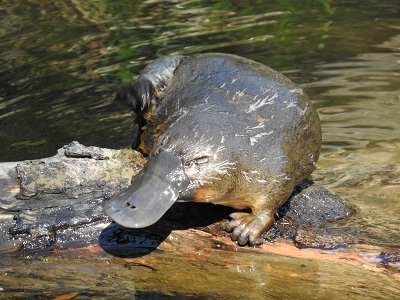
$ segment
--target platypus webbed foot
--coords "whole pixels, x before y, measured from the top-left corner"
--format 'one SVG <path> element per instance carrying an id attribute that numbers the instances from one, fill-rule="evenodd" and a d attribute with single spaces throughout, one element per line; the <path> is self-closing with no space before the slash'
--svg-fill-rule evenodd
<path id="1" fill-rule="evenodd" d="M 249 243 L 250 246 L 258 246 L 263 244 L 264 239 L 260 236 L 264 232 L 273 224 L 274 220 L 273 215 L 264 214 L 258 215 L 251 214 L 247 213 L 237 212 L 239 213 L 233 213 L 229 216 L 233 219 L 228 223 L 226 230 L 231 233 L 232 240 L 237 241 L 239 245 L 243 246 Z"/>

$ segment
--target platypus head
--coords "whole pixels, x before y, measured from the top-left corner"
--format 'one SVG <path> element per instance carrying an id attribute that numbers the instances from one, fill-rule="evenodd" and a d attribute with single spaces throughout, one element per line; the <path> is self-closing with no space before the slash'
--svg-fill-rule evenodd
<path id="1" fill-rule="evenodd" d="M 143 170 L 134 177 L 130 186 L 105 203 L 104 210 L 114 221 L 126 227 L 135 228 L 140 228 L 150 226 L 160 219 L 178 198 L 180 193 L 185 191 L 189 188 L 190 181 L 183 168 L 182 161 L 174 154 L 170 152 L 161 150 L 158 154 L 149 158 Z"/>
<path id="2" fill-rule="evenodd" d="M 221 136 L 215 136 L 215 129 L 212 124 L 205 122 L 196 122 L 197 117 L 189 116 L 186 112 L 181 110 L 179 116 L 172 119 L 161 135 L 157 138 L 144 169 L 134 177 L 130 186 L 105 203 L 104 210 L 114 221 L 126 227 L 135 228 L 142 228 L 153 224 L 158 221 L 177 200 L 193 201 L 196 189 L 217 179 L 219 175 L 226 174 L 233 164 L 222 159 L 223 146 Z"/>

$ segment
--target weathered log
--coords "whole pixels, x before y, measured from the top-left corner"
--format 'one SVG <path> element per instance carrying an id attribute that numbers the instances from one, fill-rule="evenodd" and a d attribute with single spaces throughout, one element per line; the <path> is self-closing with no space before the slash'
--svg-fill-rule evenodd
<path id="1" fill-rule="evenodd" d="M 69 200 L 74 199 L 92 199 L 112 196 L 116 192 L 129 185 L 131 179 L 142 167 L 145 160 L 138 152 L 128 149 L 116 150 L 94 147 L 86 147 L 75 141 L 68 145 L 61 148 L 55 156 L 41 159 L 17 162 L 0 163 L 0 187 L 2 191 L 0 198 L 0 208 L 12 210 L 23 208 L 27 208 L 31 205 L 37 207 L 32 201 L 46 202 L 45 206 L 50 206 L 49 201 Z"/>
<path id="2" fill-rule="evenodd" d="M 0 240 L 0 249 L 6 249 L 10 250 L 21 245 L 10 238 L 9 233 L 18 234 L 29 231 L 30 237 L 46 240 L 52 237 L 43 238 L 46 234 L 53 236 L 50 232 L 63 227 L 80 226 L 103 219 L 101 205 L 102 199 L 111 197 L 117 192 L 128 186 L 132 178 L 142 167 L 145 161 L 141 154 L 130 149 L 116 150 L 93 147 L 86 147 L 76 142 L 72 143 L 58 150 L 57 154 L 52 157 L 28 161 L 0 163 L 0 188 L 2 192 L 0 196 Z M 42 246 L 48 245 L 55 241 L 47 241 Z M 25 246 L 30 243 L 24 239 Z M 36 224 L 35 228 L 32 224 Z"/>

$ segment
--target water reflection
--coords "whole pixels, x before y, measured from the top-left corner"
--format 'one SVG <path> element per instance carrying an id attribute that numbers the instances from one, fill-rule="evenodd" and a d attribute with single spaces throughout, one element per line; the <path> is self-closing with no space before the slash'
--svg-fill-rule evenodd
<path id="1" fill-rule="evenodd" d="M 400 108 L 400 96 L 399 92 L 400 80 L 399 72 L 400 66 L 400 56 L 398 51 L 400 44 L 400 34 L 381 45 L 376 45 L 377 53 L 363 53 L 353 58 L 340 62 L 320 65 L 312 74 L 319 79 L 312 83 L 308 93 L 314 97 L 323 125 L 323 149 L 319 163 L 319 169 L 315 174 L 315 178 L 355 204 L 359 210 L 358 216 L 349 221 L 347 225 L 362 229 L 365 235 L 365 242 L 399 246 L 398 231 L 400 224 L 400 191 L 398 179 L 400 174 L 400 124 L 398 120 L 398 112 Z"/>
<path id="2" fill-rule="evenodd" d="M 381 141 L 392 141 L 400 139 L 400 125 L 396 113 L 400 108 L 400 97 L 399 93 L 400 79 L 398 72 L 400 68 L 400 54 L 395 52 L 362 54 L 350 61 L 321 65 L 313 74 L 320 79 L 312 85 L 312 89 L 319 89 L 317 104 L 324 127 L 324 138 L 325 144 L 334 147 L 337 142 L 340 149 L 363 148 L 369 144 Z M 400 45 L 400 36 L 396 44 Z"/>

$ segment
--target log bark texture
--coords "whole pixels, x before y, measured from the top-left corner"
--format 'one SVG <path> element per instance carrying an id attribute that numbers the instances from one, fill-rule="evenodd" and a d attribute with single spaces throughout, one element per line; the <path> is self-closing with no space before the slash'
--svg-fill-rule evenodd
<path id="1" fill-rule="evenodd" d="M 86 147 L 77 142 L 73 142 L 61 148 L 55 156 L 47 158 L 17 162 L 0 163 L 0 250 L 12 250 L 21 247 L 45 247 L 55 243 L 55 232 L 62 227 L 81 226 L 101 220 L 108 221 L 102 213 L 101 201 L 112 196 L 129 185 L 132 177 L 141 170 L 146 160 L 136 151 L 129 149 L 117 150 L 94 147 Z"/>

